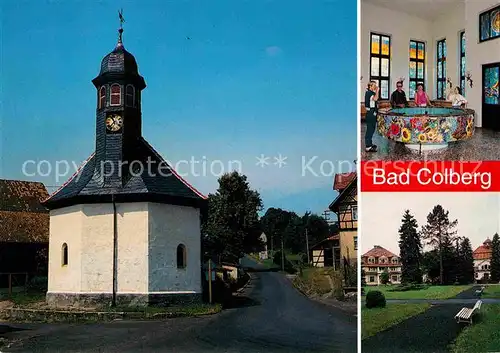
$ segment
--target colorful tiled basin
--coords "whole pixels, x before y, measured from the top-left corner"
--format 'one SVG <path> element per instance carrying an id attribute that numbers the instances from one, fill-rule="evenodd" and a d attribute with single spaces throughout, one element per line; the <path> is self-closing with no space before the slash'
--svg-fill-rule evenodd
<path id="1" fill-rule="evenodd" d="M 448 142 L 452 142 L 465 140 L 473 136 L 475 125 L 474 119 L 475 115 L 474 110 L 466 109 L 443 107 L 409 107 L 407 108 L 381 109 L 378 114 L 377 121 L 377 128 L 379 133 L 383 136 L 391 140 L 404 143 L 410 148 L 428 149 L 443 148 L 447 146 Z"/>

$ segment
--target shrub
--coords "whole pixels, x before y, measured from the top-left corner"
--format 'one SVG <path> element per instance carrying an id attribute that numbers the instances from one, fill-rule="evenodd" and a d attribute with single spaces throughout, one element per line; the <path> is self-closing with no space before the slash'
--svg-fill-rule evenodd
<path id="1" fill-rule="evenodd" d="M 369 291 L 366 296 L 366 307 L 369 308 L 378 308 L 376 307 L 382 308 L 386 306 L 386 300 L 384 294 L 380 291 Z"/>
<path id="2" fill-rule="evenodd" d="M 380 276 L 381 283 L 384 285 L 386 285 L 390 283 L 390 278 L 389 274 L 387 270 L 385 270 Z"/>
<path id="3" fill-rule="evenodd" d="M 32 292 L 43 292 L 47 291 L 48 282 L 48 278 L 47 277 L 37 276 L 38 277 L 34 277 L 28 282 L 27 287 L 27 291 Z"/>

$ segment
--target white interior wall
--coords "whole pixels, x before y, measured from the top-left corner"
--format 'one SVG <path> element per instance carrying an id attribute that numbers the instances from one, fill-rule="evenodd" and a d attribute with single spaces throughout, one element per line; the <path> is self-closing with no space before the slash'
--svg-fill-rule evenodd
<path id="1" fill-rule="evenodd" d="M 450 9 L 447 13 L 440 16 L 433 21 L 431 26 L 433 47 L 436 47 L 439 40 L 446 39 L 447 52 L 446 63 L 446 77 L 451 79 L 453 86 L 460 86 L 460 32 L 465 30 L 465 3 L 458 1 L 456 5 Z M 434 50 L 435 55 L 432 59 L 432 76 L 430 76 L 433 82 L 436 82 L 437 78 L 436 64 L 437 60 L 436 50 Z M 437 94 L 436 89 L 436 85 L 434 85 L 434 92 L 430 96 L 435 98 Z M 467 58 L 468 52 L 466 47 L 466 68 L 467 66 Z M 466 92 L 468 87 L 466 82 Z"/>
<path id="2" fill-rule="evenodd" d="M 367 2 L 361 1 L 361 75 L 363 78 L 361 81 L 361 101 L 364 101 L 364 94 L 366 90 L 366 86 L 370 78 L 370 33 L 373 32 L 390 35 L 391 39 L 391 61 L 390 84 L 389 91 L 392 92 L 395 88 L 395 84 L 400 77 L 405 77 L 404 87 L 408 97 L 409 87 L 409 47 L 411 39 L 426 42 L 426 75 L 425 80 L 427 92 L 433 92 L 434 88 L 433 80 L 433 76 L 429 76 L 432 72 L 432 66 L 431 61 L 434 56 L 434 49 L 433 45 L 428 45 L 432 38 L 431 26 L 429 22 L 423 19 L 404 13 L 377 6 Z"/>
<path id="3" fill-rule="evenodd" d="M 467 97 L 470 107 L 476 111 L 477 115 L 477 126 L 481 126 L 482 120 L 482 65 L 491 63 L 500 62 L 500 38 L 494 39 L 483 43 L 479 43 L 479 14 L 500 4 L 500 0 L 466 0 L 465 9 L 466 31 L 467 35 L 466 68 L 471 72 L 471 76 L 474 82 L 473 88 L 468 91 Z"/>

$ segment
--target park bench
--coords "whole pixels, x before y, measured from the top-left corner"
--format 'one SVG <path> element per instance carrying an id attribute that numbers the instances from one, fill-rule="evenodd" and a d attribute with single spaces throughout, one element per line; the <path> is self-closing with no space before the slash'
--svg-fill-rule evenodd
<path id="1" fill-rule="evenodd" d="M 481 306 L 482 302 L 481 300 L 478 300 L 472 309 L 466 308 L 462 308 L 455 316 L 456 321 L 457 319 L 457 323 L 465 322 L 466 323 L 472 324 L 472 319 L 474 314 L 478 311 L 479 311 Z"/>
<path id="2" fill-rule="evenodd" d="M 477 295 L 481 295 L 483 292 L 485 288 L 485 286 L 481 286 L 480 288 L 475 291 L 476 296 Z"/>

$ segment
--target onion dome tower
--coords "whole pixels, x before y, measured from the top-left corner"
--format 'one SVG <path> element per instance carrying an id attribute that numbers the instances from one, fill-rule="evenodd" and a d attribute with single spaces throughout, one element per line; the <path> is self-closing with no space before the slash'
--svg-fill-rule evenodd
<path id="1" fill-rule="evenodd" d="M 55 305 L 66 303 L 103 303 L 131 302 L 143 304 L 160 301 L 165 302 L 201 299 L 201 248 L 200 215 L 206 204 L 206 197 L 187 182 L 162 158 L 142 136 L 141 92 L 147 87 L 144 78 L 139 74 L 137 62 L 133 55 L 126 50 L 123 43 L 123 17 L 120 11 L 120 24 L 118 41 L 115 48 L 102 59 L 99 75 L 92 80 L 97 92 L 95 151 L 70 179 L 43 203 L 50 210 L 49 273 L 48 303 Z"/>

